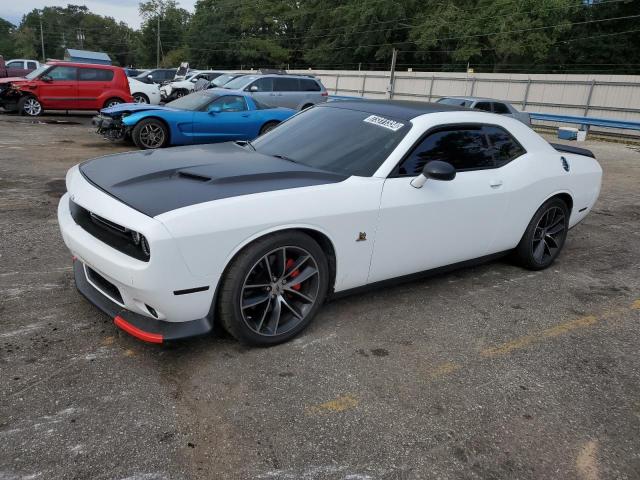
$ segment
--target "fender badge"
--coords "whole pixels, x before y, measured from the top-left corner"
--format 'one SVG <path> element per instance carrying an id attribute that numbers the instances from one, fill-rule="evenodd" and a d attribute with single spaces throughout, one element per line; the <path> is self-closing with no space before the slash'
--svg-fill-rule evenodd
<path id="1" fill-rule="evenodd" d="M 366 241 L 366 232 L 359 232 L 359 234 L 355 242 Z"/>

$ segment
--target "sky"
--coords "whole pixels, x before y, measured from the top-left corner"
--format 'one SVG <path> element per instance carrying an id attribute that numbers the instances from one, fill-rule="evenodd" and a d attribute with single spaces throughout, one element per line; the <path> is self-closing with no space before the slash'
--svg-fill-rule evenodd
<path id="1" fill-rule="evenodd" d="M 20 23 L 23 15 L 35 9 L 39 9 L 49 6 L 60 6 L 65 7 L 69 4 L 78 5 L 85 5 L 88 9 L 94 13 L 106 16 L 110 16 L 119 21 L 123 21 L 133 28 L 137 29 L 140 25 L 141 19 L 138 13 L 138 0 L 22 0 L 18 1 L 8 0 L 0 0 L 0 17 L 16 25 Z M 179 6 L 193 13 L 196 0 L 178 0 Z"/>

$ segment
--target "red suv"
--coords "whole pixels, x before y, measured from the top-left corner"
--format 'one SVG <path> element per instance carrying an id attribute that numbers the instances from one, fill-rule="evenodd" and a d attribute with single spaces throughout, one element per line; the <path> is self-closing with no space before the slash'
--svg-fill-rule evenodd
<path id="1" fill-rule="evenodd" d="M 104 65 L 63 62 L 49 62 L 22 78 L 15 78 L 0 79 L 0 106 L 9 111 L 18 111 L 22 114 L 32 116 L 40 115 L 45 109 L 60 110 L 98 110 L 115 104 L 133 102 L 126 74 L 122 68 Z"/>

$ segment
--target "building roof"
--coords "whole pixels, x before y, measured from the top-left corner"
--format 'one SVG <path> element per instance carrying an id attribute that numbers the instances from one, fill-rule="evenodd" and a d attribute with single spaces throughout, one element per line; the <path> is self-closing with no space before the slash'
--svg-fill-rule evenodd
<path id="1" fill-rule="evenodd" d="M 323 106 L 362 111 L 373 114 L 405 120 L 410 120 L 424 114 L 454 111 L 467 111 L 472 110 L 465 107 L 442 104 L 414 101 L 390 100 L 366 100 L 338 100 L 318 105 Z"/>
<path id="2" fill-rule="evenodd" d="M 111 61 L 110 57 L 106 53 L 73 49 L 66 49 L 67 54 L 71 57 L 87 59 L 106 61 Z"/>

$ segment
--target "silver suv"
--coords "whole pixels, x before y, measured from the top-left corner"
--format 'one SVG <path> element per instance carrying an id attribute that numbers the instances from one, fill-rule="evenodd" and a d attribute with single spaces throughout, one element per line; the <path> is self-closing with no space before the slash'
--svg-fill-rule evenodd
<path id="1" fill-rule="evenodd" d="M 232 80 L 224 85 L 224 89 L 244 92 L 248 92 L 257 100 L 267 105 L 302 110 L 319 103 L 326 102 L 329 95 L 320 80 L 312 76 L 287 74 L 257 74 L 255 75 L 245 75 Z"/>

